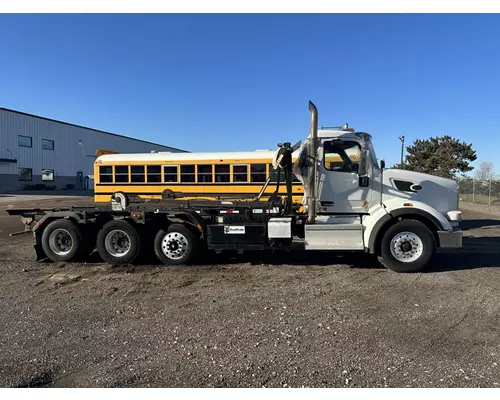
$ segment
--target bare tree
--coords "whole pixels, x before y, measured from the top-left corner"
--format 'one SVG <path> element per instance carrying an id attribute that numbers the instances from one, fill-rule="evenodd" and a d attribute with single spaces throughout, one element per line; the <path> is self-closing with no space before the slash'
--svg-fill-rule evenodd
<path id="1" fill-rule="evenodd" d="M 481 180 L 488 180 L 493 178 L 494 166 L 493 162 L 487 161 L 483 161 L 483 163 L 482 161 L 477 169 L 476 168 L 475 175 L 476 179 Z"/>

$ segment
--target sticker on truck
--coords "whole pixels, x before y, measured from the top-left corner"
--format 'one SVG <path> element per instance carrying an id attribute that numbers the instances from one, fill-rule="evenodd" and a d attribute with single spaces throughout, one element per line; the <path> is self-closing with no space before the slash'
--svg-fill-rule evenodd
<path id="1" fill-rule="evenodd" d="M 245 226 L 224 226 L 224 233 L 227 234 L 245 234 Z"/>

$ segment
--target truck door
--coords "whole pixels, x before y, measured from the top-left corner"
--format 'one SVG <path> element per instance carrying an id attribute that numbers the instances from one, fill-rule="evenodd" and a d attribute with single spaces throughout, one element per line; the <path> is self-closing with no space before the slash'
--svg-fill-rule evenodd
<path id="1" fill-rule="evenodd" d="M 321 163 L 318 169 L 319 173 L 319 187 L 320 213 L 332 214 L 339 213 L 363 213 L 365 208 L 360 206 L 365 202 L 369 200 L 371 182 L 367 179 L 360 179 L 359 175 L 360 169 L 361 147 L 356 141 L 332 140 L 326 140 L 320 148 L 320 157 Z"/>

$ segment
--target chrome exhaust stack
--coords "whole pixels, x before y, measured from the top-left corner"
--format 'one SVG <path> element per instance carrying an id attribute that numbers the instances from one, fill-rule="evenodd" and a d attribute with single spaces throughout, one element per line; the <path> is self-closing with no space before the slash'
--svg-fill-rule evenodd
<path id="1" fill-rule="evenodd" d="M 317 213 L 316 206 L 317 208 L 317 190 L 316 186 L 317 164 L 318 136 L 318 112 L 316 106 L 309 100 L 309 109 L 311 113 L 310 142 L 309 140 L 307 152 L 309 160 L 312 164 L 308 170 L 307 179 L 311 194 L 308 199 L 308 218 L 307 222 L 310 224 L 314 224 Z"/>

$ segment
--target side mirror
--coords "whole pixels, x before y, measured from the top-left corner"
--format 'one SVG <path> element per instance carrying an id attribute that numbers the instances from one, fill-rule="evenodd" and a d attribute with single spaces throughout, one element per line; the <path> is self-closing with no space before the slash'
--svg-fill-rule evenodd
<path id="1" fill-rule="evenodd" d="M 381 169 L 385 169 L 386 165 L 385 164 L 385 160 L 381 160 L 380 163 L 380 165 Z"/>
<path id="2" fill-rule="evenodd" d="M 359 187 L 369 187 L 369 177 L 366 175 L 362 176 L 359 176 Z"/>

